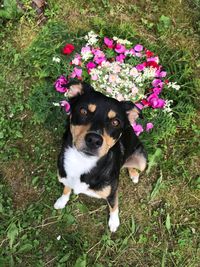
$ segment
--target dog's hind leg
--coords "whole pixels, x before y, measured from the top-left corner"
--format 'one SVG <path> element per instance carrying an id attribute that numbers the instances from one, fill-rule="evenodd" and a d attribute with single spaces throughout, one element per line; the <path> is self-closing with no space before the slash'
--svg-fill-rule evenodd
<path id="1" fill-rule="evenodd" d="M 65 186 L 63 191 L 63 195 L 59 198 L 57 200 L 54 205 L 54 208 L 57 209 L 63 209 L 66 205 L 69 200 L 71 192 L 71 188 L 70 188 L 67 186 Z"/>
<path id="2" fill-rule="evenodd" d="M 139 173 L 138 171 L 142 172 L 143 171 L 144 171 L 147 165 L 147 159 L 146 154 L 143 148 L 144 147 L 139 147 L 139 149 L 138 149 L 128 158 L 123 167 L 129 168 L 128 169 L 129 175 L 133 183 L 138 183 L 139 179 Z"/>
<path id="3" fill-rule="evenodd" d="M 109 217 L 109 223 L 108 221 L 109 227 L 111 232 L 115 232 L 120 224 L 119 217 L 118 198 L 118 193 L 116 190 L 116 192 L 108 197 L 107 200 L 109 207 L 110 214 Z"/>

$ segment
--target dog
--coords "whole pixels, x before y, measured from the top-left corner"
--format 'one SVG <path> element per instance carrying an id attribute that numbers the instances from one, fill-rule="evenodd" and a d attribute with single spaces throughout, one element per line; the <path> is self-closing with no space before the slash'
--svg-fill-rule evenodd
<path id="1" fill-rule="evenodd" d="M 118 189 L 120 169 L 126 167 L 133 182 L 137 184 L 139 177 L 138 169 L 141 172 L 145 170 L 147 163 L 147 156 L 144 147 L 134 132 L 131 125 L 140 115 L 140 110 L 130 101 L 121 101 L 108 97 L 97 91 L 90 85 L 84 82 L 72 81 L 68 84 L 71 111 L 63 138 L 63 144 L 58 159 L 58 179 L 64 186 L 64 190 L 62 195 L 54 204 L 55 209 L 63 209 L 69 200 L 72 189 L 75 194 L 82 193 L 92 197 L 105 199 L 109 207 L 109 220 L 108 224 L 111 232 L 115 232 L 119 226 Z"/>

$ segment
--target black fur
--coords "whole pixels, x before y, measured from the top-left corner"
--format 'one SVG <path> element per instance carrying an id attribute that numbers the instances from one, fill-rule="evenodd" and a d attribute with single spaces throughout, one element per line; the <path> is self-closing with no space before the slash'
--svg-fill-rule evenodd
<path id="1" fill-rule="evenodd" d="M 134 132 L 127 117 L 127 111 L 136 106 L 131 101 L 124 101 L 120 102 L 114 99 L 107 97 L 100 93 L 95 91 L 91 86 L 84 83 L 83 86 L 83 94 L 77 96 L 70 100 L 71 108 L 71 123 L 74 125 L 84 125 L 91 124 L 90 130 L 102 135 L 105 128 L 109 136 L 116 140 L 115 145 L 109 150 L 107 154 L 101 157 L 98 161 L 96 166 L 89 173 L 81 175 L 81 181 L 89 184 L 90 188 L 96 191 L 100 190 L 109 185 L 111 186 L 111 192 L 107 199 L 107 200 L 112 208 L 114 205 L 115 197 L 118 186 L 118 182 L 120 170 L 124 163 L 133 153 L 137 151 L 141 153 L 146 157 L 146 155 L 142 144 Z M 63 165 L 64 150 L 68 147 L 72 147 L 72 135 L 70 131 L 69 120 L 68 122 L 67 128 L 63 138 L 63 145 L 58 160 L 58 169 L 60 177 L 66 177 L 66 174 Z M 97 105 L 97 110 L 95 114 L 96 115 L 88 113 L 87 118 L 81 117 L 79 113 L 81 107 L 86 108 L 89 103 Z M 120 127 L 115 128 L 111 126 L 107 116 L 110 109 L 117 113 L 117 118 L 120 122 Z M 74 85 L 75 83 L 71 82 L 68 86 Z"/>

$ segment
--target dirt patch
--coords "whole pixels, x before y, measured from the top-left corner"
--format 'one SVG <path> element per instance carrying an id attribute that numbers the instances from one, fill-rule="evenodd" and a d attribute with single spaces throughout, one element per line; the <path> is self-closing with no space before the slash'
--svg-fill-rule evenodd
<path id="1" fill-rule="evenodd" d="M 10 188 L 12 193 L 13 203 L 14 207 L 17 209 L 25 208 L 29 203 L 34 202 L 38 199 L 41 192 L 34 188 L 32 184 L 31 183 L 31 176 L 28 174 L 32 172 L 31 171 L 30 166 L 27 166 L 24 161 L 19 159 L 20 160 L 10 161 L 9 163 L 5 163 L 2 167 L 3 180 L 8 184 Z"/>

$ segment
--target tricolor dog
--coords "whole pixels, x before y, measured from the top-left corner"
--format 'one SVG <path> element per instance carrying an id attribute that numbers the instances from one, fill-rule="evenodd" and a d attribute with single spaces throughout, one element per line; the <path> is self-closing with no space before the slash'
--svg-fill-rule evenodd
<path id="1" fill-rule="evenodd" d="M 106 96 L 101 93 L 96 91 L 89 85 L 83 82 L 78 82 L 72 81 L 68 85 L 71 109 L 66 131 L 64 135 L 62 148 L 58 158 L 58 172 L 59 180 L 64 186 L 64 190 L 62 195 L 53 206 L 57 209 L 63 209 L 69 200 L 72 191 L 76 194 L 85 194 L 92 197 L 105 199 L 108 204 L 110 213 L 109 216 L 109 227 L 111 232 L 115 232 L 119 226 L 118 189 L 120 169 L 126 167 L 133 182 L 137 184 L 139 177 L 138 171 L 144 171 L 147 163 L 146 153 L 143 146 L 134 132 L 131 125 L 137 118 L 140 112 L 136 106 L 131 101 L 122 101 L 120 102 L 115 99 Z"/>

